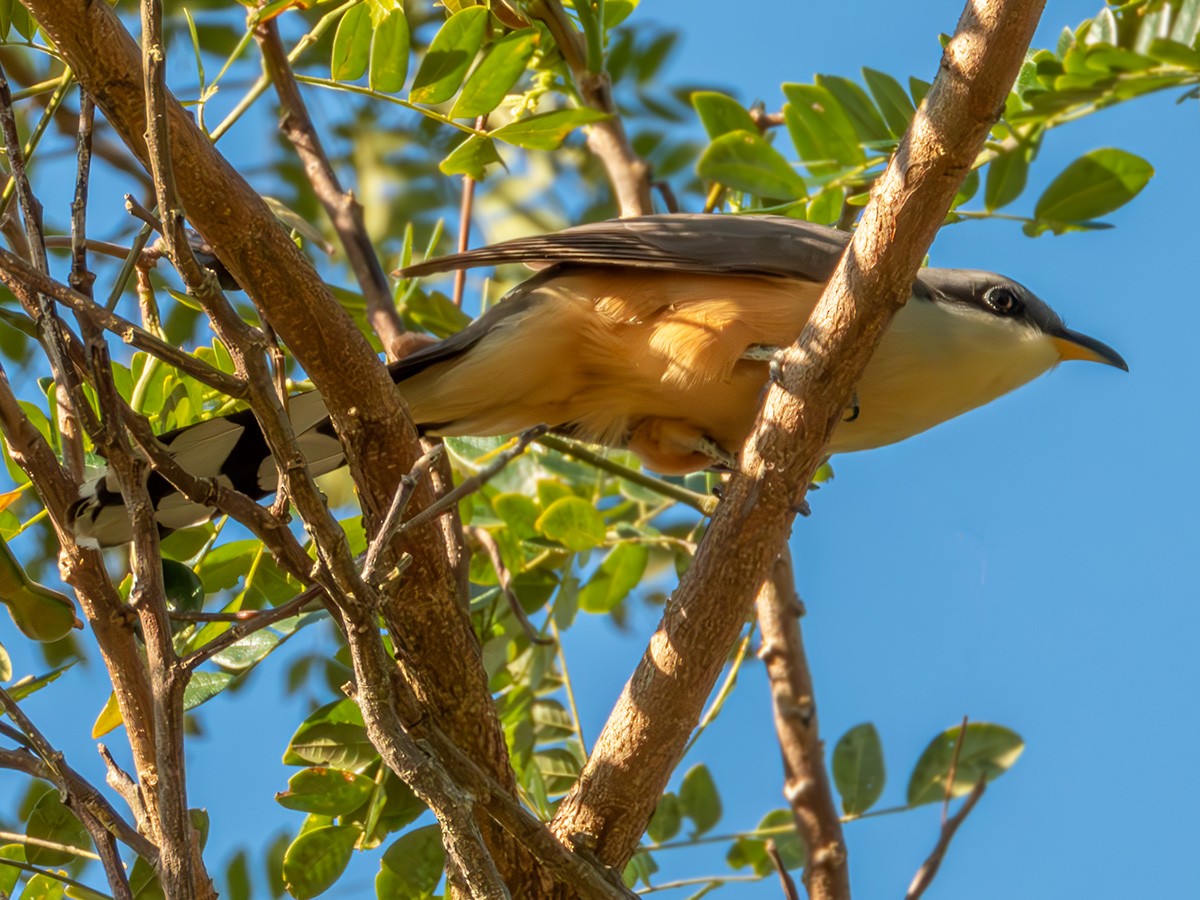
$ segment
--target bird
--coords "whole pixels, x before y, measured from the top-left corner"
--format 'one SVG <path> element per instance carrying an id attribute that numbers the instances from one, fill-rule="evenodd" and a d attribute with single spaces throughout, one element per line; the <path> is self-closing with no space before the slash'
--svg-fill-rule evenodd
<path id="1" fill-rule="evenodd" d="M 792 218 L 766 215 L 658 214 L 582 224 L 550 234 L 521 238 L 409 265 L 395 273 L 406 279 L 484 266 L 524 262 L 535 273 L 463 329 L 388 366 L 417 428 L 428 437 L 504 435 L 541 425 L 585 440 L 631 451 L 650 469 L 669 476 L 734 465 L 755 420 L 774 352 L 796 340 L 851 238 L 846 232 Z M 1068 360 L 1087 360 L 1129 371 L 1126 362 L 1111 346 L 1073 330 L 1032 291 L 1010 278 L 983 270 L 923 268 L 876 349 L 826 450 L 831 455 L 890 445 L 992 401 Z M 258 499 L 276 491 L 279 476 L 262 433 L 249 409 L 174 430 L 158 438 L 181 467 L 198 477 L 209 477 Z M 84 484 L 71 512 L 76 536 L 88 546 L 113 546 L 132 539 L 130 522 L 114 476 L 103 472 Z M 344 465 L 343 452 L 320 395 L 312 390 L 289 398 L 289 416 L 312 475 L 321 475 Z M 163 533 L 205 521 L 215 510 L 187 500 L 155 472 L 148 486 Z"/>

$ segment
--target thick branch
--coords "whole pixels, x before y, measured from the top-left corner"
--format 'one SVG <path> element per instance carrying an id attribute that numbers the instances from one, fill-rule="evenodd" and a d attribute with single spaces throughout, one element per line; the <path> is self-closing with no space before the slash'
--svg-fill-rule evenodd
<path id="1" fill-rule="evenodd" d="M 891 316 L 906 299 L 918 267 L 962 180 L 997 116 L 1019 68 L 1043 5 L 1042 0 L 971 0 L 947 49 L 936 81 L 877 188 L 855 237 L 799 340 L 783 354 L 780 381 L 770 387 L 760 417 L 697 556 L 665 612 L 663 620 L 613 712 L 575 789 L 563 802 L 551 827 L 566 841 L 577 835 L 595 841 L 601 859 L 613 866 L 626 862 L 634 849 L 750 609 L 754 597 L 785 540 L 832 431 Z"/>

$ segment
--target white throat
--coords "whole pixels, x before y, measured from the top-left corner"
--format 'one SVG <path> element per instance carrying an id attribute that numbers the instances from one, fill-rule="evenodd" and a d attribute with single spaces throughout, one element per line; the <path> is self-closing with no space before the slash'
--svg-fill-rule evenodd
<path id="1" fill-rule="evenodd" d="M 896 442 L 993 400 L 1045 373 L 1060 360 L 1053 341 L 1027 322 L 995 316 L 982 310 L 913 297 L 896 315 L 857 387 L 858 417 L 844 423 L 836 431 L 829 447 L 832 453 L 862 450 Z"/>

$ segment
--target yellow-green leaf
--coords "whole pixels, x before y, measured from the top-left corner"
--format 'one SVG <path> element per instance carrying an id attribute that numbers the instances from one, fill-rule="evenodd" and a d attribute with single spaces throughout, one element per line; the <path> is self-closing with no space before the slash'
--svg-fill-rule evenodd
<path id="1" fill-rule="evenodd" d="M 451 98 L 461 85 L 484 40 L 489 14 L 485 7 L 474 6 L 462 10 L 451 16 L 434 37 L 418 70 L 410 95 L 412 101 L 417 103 L 438 104 Z"/>
<path id="2" fill-rule="evenodd" d="M 450 113 L 451 118 L 471 118 L 489 113 L 495 109 L 521 77 L 534 51 L 534 40 L 536 33 L 532 29 L 510 33 L 495 43 L 467 80 Z"/>
<path id="3" fill-rule="evenodd" d="M 992 780 L 1009 769 L 1023 753 L 1024 743 L 1020 736 L 1006 727 L 988 723 L 969 723 L 963 736 L 955 765 L 956 748 L 960 740 L 961 726 L 955 726 L 938 735 L 926 748 L 912 772 L 907 791 L 907 802 L 911 806 L 941 801 L 946 795 L 950 770 L 954 767 L 954 781 L 950 791 L 951 797 L 968 793 L 981 778 Z"/>
<path id="4" fill-rule="evenodd" d="M 373 33 L 369 6 L 364 2 L 350 8 L 343 16 L 338 25 L 333 40 L 331 58 L 331 78 L 335 81 L 353 81 L 362 77 L 367 68 Z"/>
<path id="5" fill-rule="evenodd" d="M 360 829 L 348 826 L 329 825 L 302 832 L 289 847 L 283 860 L 283 877 L 289 893 L 298 900 L 306 900 L 322 893 L 334 884 L 345 869 L 351 857 L 355 844 L 361 835 Z"/>
<path id="6" fill-rule="evenodd" d="M 439 164 L 439 169 L 446 175 L 466 175 L 478 181 L 485 177 L 487 166 L 503 162 L 491 138 L 471 134 L 444 159 Z"/>
<path id="7" fill-rule="evenodd" d="M 728 133 L 716 138 L 704 152 L 697 165 L 697 172 L 702 178 L 720 183 L 735 190 L 743 191 L 759 197 L 790 200 L 803 198 L 806 194 L 806 186 L 803 180 L 777 150 L 758 134 L 738 131 Z"/>
<path id="8" fill-rule="evenodd" d="M 552 150 L 557 148 L 571 131 L 579 127 L 608 118 L 607 114 L 591 109 L 580 108 L 559 110 L 540 114 L 512 122 L 491 132 L 491 136 L 517 146 L 529 149 Z"/>
<path id="9" fill-rule="evenodd" d="M 370 89 L 384 93 L 395 93 L 401 90 L 407 76 L 410 50 L 410 29 L 402 7 L 389 10 L 375 28 L 371 43 L 368 82 Z"/>
<path id="10" fill-rule="evenodd" d="M 574 551 L 583 551 L 604 542 L 606 530 L 602 516 L 590 503 L 578 497 L 568 496 L 557 500 L 549 505 L 535 523 L 537 531 L 548 539 L 556 541 Z"/>

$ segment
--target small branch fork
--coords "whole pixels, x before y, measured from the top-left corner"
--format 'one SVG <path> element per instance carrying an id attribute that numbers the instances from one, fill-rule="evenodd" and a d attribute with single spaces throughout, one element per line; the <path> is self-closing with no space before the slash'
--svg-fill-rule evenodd
<path id="1" fill-rule="evenodd" d="M 776 730 L 783 757 L 785 777 L 784 793 L 792 809 L 797 831 L 808 852 L 804 880 L 810 900 L 848 900 L 850 893 L 847 853 L 830 779 L 824 763 L 823 746 L 819 733 L 813 685 L 802 642 L 799 620 L 804 608 L 795 593 L 790 555 L 786 548 L 774 565 L 771 576 L 763 582 L 756 601 L 758 621 L 763 635 L 759 656 L 764 660 L 771 687 Z"/>
<path id="2" fill-rule="evenodd" d="M 943 822 L 938 839 L 930 855 L 917 872 L 905 895 L 905 900 L 918 900 L 931 884 L 937 873 L 949 847 L 950 843 L 958 829 L 982 796 L 986 788 L 986 777 L 982 777 L 974 786 L 957 812 Z"/>

